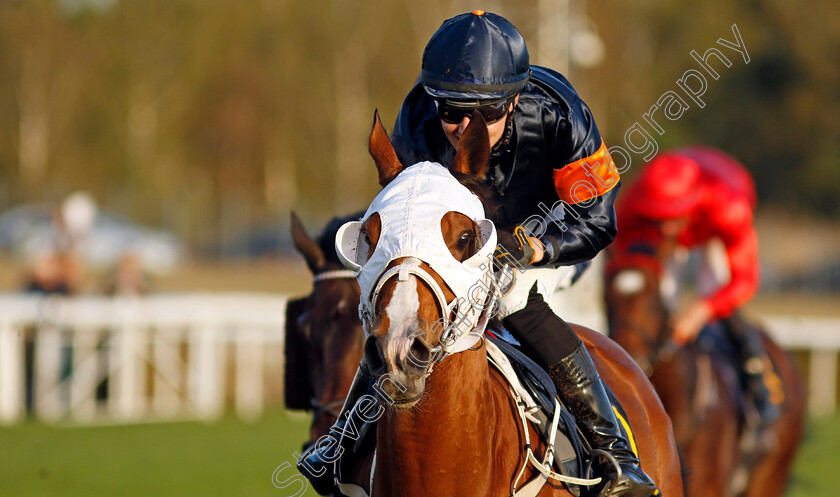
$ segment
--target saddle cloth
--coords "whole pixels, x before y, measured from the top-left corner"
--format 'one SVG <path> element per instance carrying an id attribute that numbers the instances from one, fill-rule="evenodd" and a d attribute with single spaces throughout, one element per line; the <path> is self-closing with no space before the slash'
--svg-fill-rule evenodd
<path id="1" fill-rule="evenodd" d="M 555 413 L 555 406 L 560 405 L 559 422 L 554 443 L 555 458 L 554 469 L 565 476 L 578 477 L 583 475 L 586 456 L 583 439 L 577 429 L 569 430 L 568 427 L 576 427 L 575 417 L 561 404 L 555 404 L 554 400 L 557 396 L 556 388 L 547 373 L 531 359 L 510 343 L 510 338 L 497 331 L 487 336 L 487 346 L 488 356 L 492 365 L 501 371 L 509 382 L 517 402 L 523 402 L 525 411 L 532 425 L 544 443 L 548 443 L 551 434 L 547 431 Z M 508 368 L 513 374 L 505 374 L 504 368 Z M 502 335 L 505 339 L 494 337 L 495 333 Z"/>
<path id="2" fill-rule="evenodd" d="M 489 360 L 507 378 L 512 390 L 512 395 L 527 406 L 525 409 L 533 427 L 539 434 L 544 443 L 551 443 L 550 422 L 558 409 L 561 422 L 557 425 L 553 448 L 554 454 L 553 469 L 568 480 L 589 478 L 596 475 L 589 475 L 591 447 L 578 428 L 575 418 L 562 404 L 562 400 L 557 397 L 555 385 L 544 369 L 513 345 L 519 345 L 510 333 L 503 329 L 494 329 L 487 332 L 487 347 Z M 624 437 L 630 444 L 632 450 L 636 452 L 635 441 L 627 420 L 628 416 L 609 386 L 605 384 L 605 389 L 616 414 L 620 418 L 619 429 Z M 567 480 L 563 484 L 574 495 L 580 495 L 581 487 Z M 510 375 L 501 370 L 506 367 L 512 368 L 515 374 Z"/>

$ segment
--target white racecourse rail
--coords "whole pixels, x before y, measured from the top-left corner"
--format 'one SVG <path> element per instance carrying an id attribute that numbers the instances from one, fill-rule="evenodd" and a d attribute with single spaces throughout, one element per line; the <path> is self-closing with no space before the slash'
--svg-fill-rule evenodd
<path id="1" fill-rule="evenodd" d="M 0 294 L 0 422 L 7 423 L 21 419 L 27 411 L 45 421 L 98 422 L 127 422 L 178 419 L 212 419 L 221 416 L 230 398 L 237 413 L 244 418 L 256 417 L 262 412 L 266 393 L 282 389 L 282 374 L 285 296 L 238 294 L 200 294 L 164 295 L 134 298 L 81 297 L 70 298 Z"/>
<path id="2" fill-rule="evenodd" d="M 82 423 L 131 422 L 218 418 L 230 403 L 241 418 L 252 419 L 260 415 L 266 404 L 281 405 L 285 295 L 241 294 L 180 294 L 130 298 L 81 297 L 71 298 L 43 297 L 15 294 L 0 294 L 0 424 L 21 421 L 28 413 L 45 421 Z M 837 360 L 840 349 L 840 320 L 819 318 L 774 316 L 764 318 L 769 330 L 787 349 L 810 351 L 810 413 L 818 417 L 835 413 L 837 394 Z M 570 320 L 603 330 L 603 316 L 596 311 L 562 313 Z"/>

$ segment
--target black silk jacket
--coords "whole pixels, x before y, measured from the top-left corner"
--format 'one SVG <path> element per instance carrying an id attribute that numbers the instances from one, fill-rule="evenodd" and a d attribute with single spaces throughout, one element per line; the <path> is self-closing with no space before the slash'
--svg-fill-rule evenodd
<path id="1" fill-rule="evenodd" d="M 620 187 L 620 178 L 611 160 L 589 109 L 565 78 L 557 72 L 538 66 L 532 66 L 532 77 L 520 94 L 519 101 L 514 111 L 510 141 L 494 149 L 491 155 L 488 181 L 500 196 L 502 224 L 507 229 L 525 223 L 533 234 L 554 245 L 555 257 L 546 263 L 556 266 L 576 264 L 591 259 L 612 241 L 616 232 L 614 202 Z M 432 99 L 418 82 L 407 96 L 397 117 L 392 139 L 399 158 L 405 166 L 426 160 L 450 165 L 455 151 L 444 134 Z"/>

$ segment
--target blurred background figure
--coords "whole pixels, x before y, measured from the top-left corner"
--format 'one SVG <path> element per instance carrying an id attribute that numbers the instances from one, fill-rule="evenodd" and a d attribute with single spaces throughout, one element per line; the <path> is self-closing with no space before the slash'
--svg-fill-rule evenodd
<path id="1" fill-rule="evenodd" d="M 142 260 L 134 252 L 126 252 L 121 256 L 112 272 L 107 276 L 104 293 L 110 296 L 136 296 L 148 294 L 152 287 L 151 276 L 144 270 Z"/>
<path id="2" fill-rule="evenodd" d="M 778 417 L 782 394 L 774 392 L 780 388 L 778 378 L 773 371 L 758 329 L 745 323 L 737 311 L 756 294 L 759 281 L 758 243 L 753 216 L 757 201 L 754 183 L 750 173 L 733 157 L 710 147 L 694 146 L 663 152 L 640 172 L 638 178 L 627 187 L 618 206 L 619 232 L 613 249 L 618 255 L 649 252 L 667 261 L 663 277 L 664 297 L 675 312 L 670 324 L 675 342 L 680 345 L 694 341 L 705 325 L 714 320 L 720 320 L 737 348 L 748 388 L 752 393 L 762 421 L 768 425 Z M 680 276 L 686 258 L 679 255 L 689 251 L 700 252 L 702 259 L 695 272 L 696 282 L 693 289 L 698 295 L 686 303 L 678 302 L 682 289 L 688 286 Z"/>
<path id="3" fill-rule="evenodd" d="M 84 270 L 80 260 L 72 254 L 66 252 L 53 251 L 36 254 L 27 265 L 24 277 L 24 291 L 32 293 L 68 295 L 78 294 L 81 288 Z"/>
<path id="4" fill-rule="evenodd" d="M 97 212 L 97 206 L 92 196 L 86 192 L 75 192 L 67 197 L 60 205 L 52 210 L 50 229 L 48 233 L 33 242 L 35 253 L 29 258 L 24 277 L 24 289 L 28 292 L 49 294 L 72 295 L 80 292 L 85 274 L 84 262 L 79 255 L 79 249 L 84 246 L 93 228 Z"/>
<path id="5" fill-rule="evenodd" d="M 55 223 L 56 236 L 58 248 L 67 252 L 73 252 L 83 247 L 93 230 L 97 218 L 98 208 L 93 196 L 89 192 L 79 191 L 67 196 L 61 205 L 58 218 Z"/>

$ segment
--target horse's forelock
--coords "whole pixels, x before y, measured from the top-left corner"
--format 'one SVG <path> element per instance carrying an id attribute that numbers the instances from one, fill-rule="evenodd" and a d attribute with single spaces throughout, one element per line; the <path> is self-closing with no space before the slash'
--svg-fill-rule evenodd
<path id="1" fill-rule="evenodd" d="M 337 255 L 335 247 L 335 240 L 338 229 L 346 223 L 352 221 L 358 220 L 364 215 L 364 211 L 360 211 L 348 215 L 332 218 L 323 230 L 321 234 L 317 239 L 317 243 L 323 252 L 327 262 L 331 262 L 343 267 L 341 262 Z"/>
<path id="2" fill-rule="evenodd" d="M 479 198 L 484 208 L 486 218 L 490 220 L 495 224 L 498 225 L 500 221 L 500 208 L 497 194 L 484 180 L 474 175 L 461 173 L 456 171 L 451 171 L 452 175 L 465 187 Z"/>

